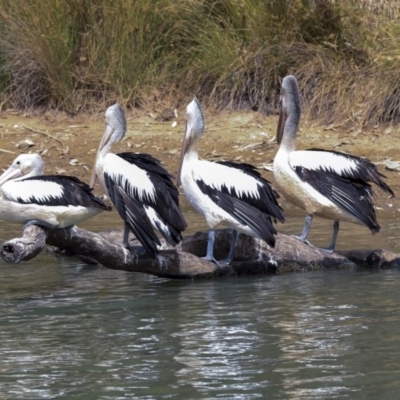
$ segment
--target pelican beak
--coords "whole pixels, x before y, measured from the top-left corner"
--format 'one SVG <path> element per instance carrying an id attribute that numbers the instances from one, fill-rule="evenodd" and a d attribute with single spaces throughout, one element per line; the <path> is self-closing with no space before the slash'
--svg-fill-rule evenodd
<path id="1" fill-rule="evenodd" d="M 276 136 L 278 144 L 280 145 L 283 135 L 285 124 L 287 117 L 287 111 L 285 101 L 283 97 L 281 95 L 280 104 L 280 110 L 278 123 L 277 132 Z"/>
<path id="2" fill-rule="evenodd" d="M 90 185 L 89 185 L 92 190 L 94 186 L 95 185 L 97 177 L 95 166 L 93 168 L 92 177 L 91 175 Z"/>
<path id="3" fill-rule="evenodd" d="M 181 177 L 183 162 L 186 153 L 188 149 L 191 142 L 190 137 L 191 127 L 190 125 L 187 121 L 186 124 L 185 133 L 184 137 L 181 150 L 180 156 L 180 160 L 177 178 L 177 187 L 179 188 L 181 185 Z"/>
<path id="4" fill-rule="evenodd" d="M 96 159 L 99 152 L 100 152 L 109 141 L 111 136 L 114 131 L 114 128 L 106 123 L 105 125 L 105 129 L 101 140 L 99 146 L 96 157 Z M 95 184 L 97 176 L 96 173 L 95 167 L 94 166 L 90 182 L 90 187 L 93 188 Z"/>
<path id="5" fill-rule="evenodd" d="M 98 152 L 102 150 L 107 143 L 109 142 L 110 138 L 114 131 L 114 128 L 108 124 L 106 122 L 105 127 L 105 129 L 101 140 L 99 145 Z"/>
<path id="6" fill-rule="evenodd" d="M 22 169 L 18 168 L 17 168 L 14 166 L 10 166 L 0 177 L 0 186 L 2 185 L 9 180 L 17 178 L 24 176 Z"/>

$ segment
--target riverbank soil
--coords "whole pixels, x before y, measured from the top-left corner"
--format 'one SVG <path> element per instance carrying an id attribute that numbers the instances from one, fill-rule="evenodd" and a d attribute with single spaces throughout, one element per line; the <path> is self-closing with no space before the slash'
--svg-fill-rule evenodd
<path id="1" fill-rule="evenodd" d="M 99 142 L 104 129 L 104 114 L 71 117 L 59 112 L 46 112 L 38 115 L 8 110 L 0 113 L 0 169 L 6 169 L 17 155 L 29 152 L 39 152 L 44 158 L 46 165 L 45 173 L 74 175 L 88 183 Z M 400 127 L 376 126 L 373 130 L 345 129 L 340 126 L 323 126 L 302 120 L 297 142 L 297 149 L 318 148 L 346 152 L 359 156 L 366 157 L 378 165 L 378 169 L 387 177 L 386 181 L 397 197 L 392 198 L 375 187 L 377 208 L 400 217 Z M 259 167 L 261 174 L 273 184 L 272 163 L 278 148 L 275 138 L 278 115 L 265 116 L 255 112 L 224 112 L 217 115 L 205 109 L 206 131 L 200 143 L 200 157 L 209 160 L 229 160 L 249 163 Z M 162 160 L 169 172 L 176 176 L 178 167 L 180 150 L 185 128 L 184 109 L 160 114 L 136 110 L 127 112 L 128 128 L 125 139 L 113 148 L 115 152 L 127 151 L 149 153 Z M 281 198 L 282 207 L 286 210 L 296 208 Z M 98 195 L 103 194 L 100 187 L 97 183 L 95 191 Z M 182 206 L 187 205 L 182 195 Z"/>

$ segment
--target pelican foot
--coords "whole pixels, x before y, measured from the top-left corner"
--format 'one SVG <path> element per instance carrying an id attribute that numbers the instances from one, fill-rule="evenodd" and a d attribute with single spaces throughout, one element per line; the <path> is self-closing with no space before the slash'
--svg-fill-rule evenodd
<path id="1" fill-rule="evenodd" d="M 264 257 L 262 244 L 262 240 L 260 239 L 256 239 L 256 243 L 258 240 L 258 257 L 257 261 L 259 262 L 263 262 L 264 261 Z M 270 248 L 270 247 L 267 243 L 266 245 L 269 250 Z"/>
<path id="2" fill-rule="evenodd" d="M 269 266 L 275 269 L 278 269 L 279 265 L 277 261 L 276 261 L 272 255 L 269 255 L 268 260 L 268 262 L 267 263 L 271 265 Z"/>
<path id="3" fill-rule="evenodd" d="M 171 249 L 175 247 L 175 245 L 172 245 L 170 244 L 166 241 L 164 241 L 161 245 L 157 245 L 157 250 L 167 250 Z"/>
<path id="4" fill-rule="evenodd" d="M 144 255 L 146 252 L 146 251 L 143 247 L 139 246 L 132 246 L 121 243 L 121 247 L 123 248 L 124 252 L 125 261 L 124 261 L 126 264 L 127 260 L 128 252 L 130 253 L 136 262 L 137 263 L 139 259 L 139 257 Z"/>
<path id="5" fill-rule="evenodd" d="M 121 246 L 128 250 L 132 252 L 134 252 L 139 256 L 141 256 L 145 254 L 146 253 L 146 249 L 144 247 L 140 246 L 132 246 L 127 243 L 123 242 L 122 241 Z"/>
<path id="6" fill-rule="evenodd" d="M 146 252 L 145 248 L 144 248 L 140 246 L 127 246 L 123 245 L 123 247 L 124 247 L 131 252 L 133 252 L 139 256 L 141 256 L 145 254 Z"/>
<path id="7" fill-rule="evenodd" d="M 291 236 L 304 243 L 311 247 L 315 247 L 308 241 L 309 240 L 305 238 L 304 240 L 301 236 L 291 235 Z"/>
<path id="8" fill-rule="evenodd" d="M 332 254 L 334 251 L 334 249 L 330 247 L 326 248 L 317 248 L 320 250 L 329 254 Z"/>
<path id="9" fill-rule="evenodd" d="M 262 262 L 266 264 L 275 269 L 279 268 L 278 267 L 278 263 L 271 254 L 268 254 L 268 259 L 269 260 L 265 259 L 262 249 L 261 245 L 259 248 L 259 252 L 258 257 L 256 261 L 258 262 Z M 270 247 L 267 243 L 267 248 L 270 249 Z"/>
<path id="10" fill-rule="evenodd" d="M 76 237 L 78 236 L 77 233 L 75 226 L 71 225 L 71 226 L 64 228 L 69 230 L 70 236 L 71 239 Z"/>
<path id="11" fill-rule="evenodd" d="M 127 247 L 121 246 L 124 253 L 124 264 L 127 264 L 128 257 L 130 253 L 128 249 L 125 248 Z M 134 258 L 137 264 L 138 258 L 138 256 L 136 255 L 135 254 Z"/>
<path id="12" fill-rule="evenodd" d="M 313 245 L 306 239 L 303 240 L 302 238 L 298 236 L 293 235 L 291 236 L 301 241 L 309 246 L 330 254 L 334 252 L 334 248 L 330 247 L 322 248 L 324 247 L 316 247 Z"/>
<path id="13" fill-rule="evenodd" d="M 224 258 L 226 259 L 219 260 L 218 263 L 223 264 L 230 265 L 233 260 L 234 259 L 228 258 Z"/>
<path id="14" fill-rule="evenodd" d="M 159 254 L 157 255 L 156 256 L 156 257 L 158 261 L 160 264 L 160 268 L 162 268 L 167 267 L 168 263 L 167 262 L 167 258 Z"/>
<path id="15" fill-rule="evenodd" d="M 206 257 L 201 257 L 201 259 L 208 261 L 209 261 L 215 264 L 219 267 L 222 267 L 220 263 L 220 262 L 224 262 L 224 260 L 217 261 L 213 256 L 204 256 Z"/>

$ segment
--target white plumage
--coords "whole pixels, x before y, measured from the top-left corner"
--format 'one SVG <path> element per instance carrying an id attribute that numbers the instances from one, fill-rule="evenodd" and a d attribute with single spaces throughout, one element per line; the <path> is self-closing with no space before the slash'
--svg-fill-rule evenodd
<path id="1" fill-rule="evenodd" d="M 27 201 L 34 199 L 38 202 L 43 202 L 50 201 L 51 198 L 62 198 L 64 194 L 64 188 L 59 183 L 42 180 L 39 178 L 34 181 L 9 181 L 2 185 L 2 191 L 4 196 L 7 200 L 16 201 L 20 200 Z M 38 189 L 38 184 L 40 188 L 40 192 Z"/>
<path id="2" fill-rule="evenodd" d="M 346 158 L 343 152 L 342 154 L 324 151 L 314 151 L 311 154 L 308 150 L 299 151 L 291 152 L 289 156 L 289 163 L 293 170 L 298 166 L 312 170 L 319 170 L 332 171 L 339 175 L 351 174 L 355 174 L 360 167 L 355 158 Z"/>
<path id="3" fill-rule="evenodd" d="M 102 170 L 98 170 L 98 176 L 102 176 L 102 180 L 104 181 L 104 173 L 108 174 L 113 180 L 120 180 L 121 184 L 122 185 L 127 187 L 128 194 L 132 196 L 136 195 L 139 201 L 144 201 L 145 198 L 149 198 L 155 202 L 156 200 L 155 194 L 156 194 L 155 188 L 146 171 L 138 167 L 134 164 L 129 163 L 118 155 L 109 152 L 105 157 L 104 162 L 104 166 Z"/>
<path id="4" fill-rule="evenodd" d="M 270 187 L 268 183 L 251 165 L 228 162 L 212 162 L 198 159 L 198 142 L 204 131 L 204 117 L 199 102 L 195 98 L 186 108 L 187 124 L 182 148 L 178 179 L 178 187 L 181 183 L 187 199 L 194 208 L 205 217 L 209 227 L 213 229 L 219 225 L 227 226 L 233 228 L 231 246 L 228 257 L 222 261 L 229 263 L 233 260 L 237 233 L 240 232 L 265 241 L 270 245 L 274 247 L 276 231 L 272 224 L 272 220 L 279 219 L 282 223 L 284 218 L 276 199 L 277 195 Z M 214 232 L 212 229 L 209 233 L 209 239 L 205 259 L 210 260 L 218 264 L 213 255 L 214 239 Z"/>
<path id="5" fill-rule="evenodd" d="M 277 139 L 280 146 L 274 160 L 274 176 L 279 191 L 292 203 L 307 211 L 307 216 L 303 231 L 299 239 L 309 244 L 307 236 L 314 215 L 334 220 L 334 230 L 331 244 L 326 250 L 330 252 L 334 251 L 339 228 L 339 221 L 346 221 L 364 225 L 370 229 L 372 233 L 378 232 L 380 228 L 377 222 L 373 199 L 373 193 L 369 182 L 375 183 L 383 190 L 393 195 L 392 191 L 383 180 L 383 175 L 379 173 L 375 165 L 365 158 L 355 156 L 345 153 L 315 149 L 296 151 L 295 146 L 297 132 L 300 119 L 300 99 L 297 81 L 294 76 L 287 76 L 282 80 L 281 95 L 281 108 L 278 125 Z"/>
<path id="6" fill-rule="evenodd" d="M 220 191 L 224 186 L 231 194 L 234 189 L 239 197 L 243 197 L 245 195 L 256 198 L 259 198 L 259 188 L 261 187 L 261 183 L 247 174 L 240 170 L 228 167 L 228 166 L 216 163 L 211 163 L 207 161 L 199 159 L 195 161 L 198 165 L 192 167 L 193 175 L 194 180 L 201 180 L 205 182 L 215 189 Z"/>
<path id="7" fill-rule="evenodd" d="M 120 105 L 116 104 L 107 109 L 105 116 L 105 130 L 100 143 L 91 182 L 92 188 L 98 175 L 104 190 L 110 198 L 124 222 L 124 232 L 123 245 L 129 249 L 128 239 L 129 231 L 132 231 L 143 247 L 152 256 L 157 256 L 160 242 L 153 229 L 158 230 L 170 245 L 174 246 L 179 243 L 182 238 L 181 233 L 187 225 L 179 208 L 179 195 L 171 180 L 170 174 L 164 169 L 159 161 L 150 155 L 137 153 L 122 153 L 116 154 L 110 153 L 112 145 L 122 140 L 126 131 L 126 122 L 125 115 Z"/>
<path id="8" fill-rule="evenodd" d="M 109 208 L 92 194 L 89 186 L 74 177 L 59 175 L 42 175 L 44 168 L 44 162 L 38 154 L 24 154 L 17 157 L 12 164 L 0 177 L 0 219 L 12 222 L 21 223 L 28 225 L 34 224 L 43 226 L 51 229 L 68 227 L 85 220 Z"/>

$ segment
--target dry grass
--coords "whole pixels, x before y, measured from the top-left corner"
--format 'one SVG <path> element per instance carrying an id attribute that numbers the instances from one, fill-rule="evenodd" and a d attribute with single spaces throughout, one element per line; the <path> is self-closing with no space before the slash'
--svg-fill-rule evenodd
<path id="1" fill-rule="evenodd" d="M 73 58 L 73 38 L 69 34 L 75 23 L 74 16 L 70 11 L 69 3 L 59 1 L 40 1 L 28 0 L 22 4 L 23 2 L 3 1 L 0 8 L 0 16 L 2 20 L 2 36 L 1 45 L 9 79 L 8 89 L 9 99 L 12 104 L 25 107 L 33 107 L 45 103 L 51 106 L 62 105 L 68 108 L 73 87 L 72 77 L 70 72 Z"/>
<path id="2" fill-rule="evenodd" d="M 9 103 L 14 107 L 31 108 L 40 105 L 63 109 L 73 113 L 81 109 L 103 108 L 111 102 L 118 101 L 129 107 L 146 106 L 147 102 L 166 101 L 176 104 L 185 103 L 196 93 L 203 101 L 219 108 L 248 108 L 270 112 L 274 110 L 278 96 L 280 79 L 289 72 L 298 76 L 307 115 L 327 122 L 365 126 L 380 123 L 398 123 L 400 119 L 399 103 L 400 35 L 400 5 L 390 0 L 212 0 L 140 0 L 119 2 L 107 0 L 0 0 L 0 83 Z"/>

